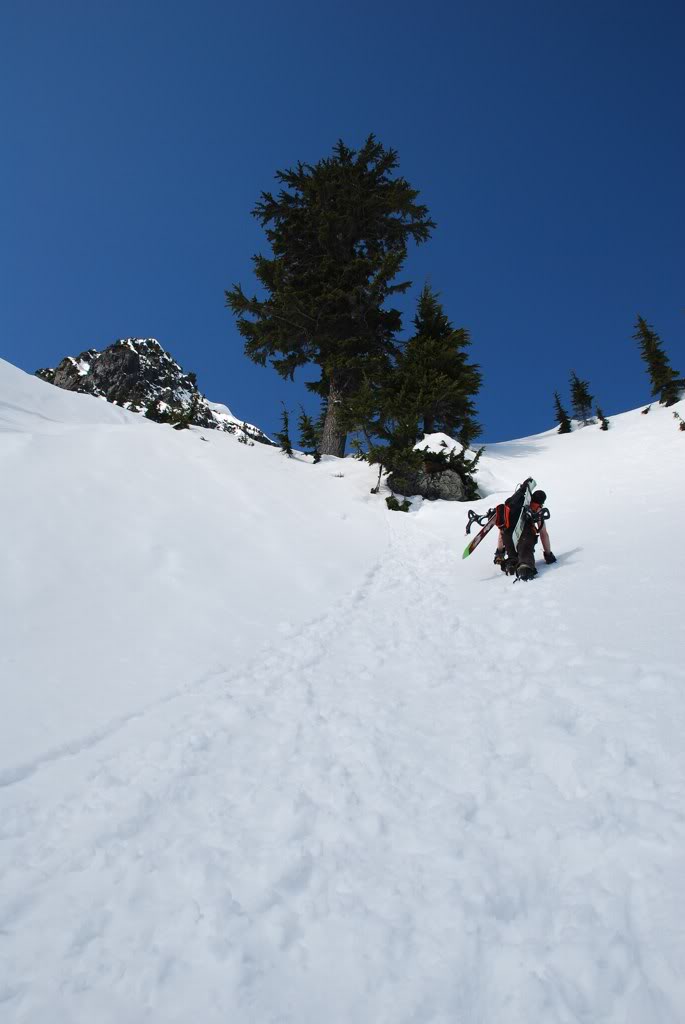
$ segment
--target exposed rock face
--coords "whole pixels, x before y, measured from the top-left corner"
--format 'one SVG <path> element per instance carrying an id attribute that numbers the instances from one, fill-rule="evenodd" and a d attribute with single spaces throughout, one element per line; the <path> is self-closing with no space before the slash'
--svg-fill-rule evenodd
<path id="1" fill-rule="evenodd" d="M 147 413 L 153 418 L 168 417 L 175 421 L 184 416 L 190 424 L 205 428 L 243 434 L 243 425 L 226 406 L 210 402 L 197 390 L 195 373 L 186 373 L 156 339 L 122 338 L 101 352 L 90 348 L 76 357 L 66 356 L 55 369 L 40 369 L 35 372 L 41 379 L 64 389 L 90 394 L 136 412 Z M 252 440 L 267 444 L 272 443 L 258 427 L 245 423 L 245 431 Z"/>
<path id="2" fill-rule="evenodd" d="M 456 471 L 448 469 L 441 472 L 428 472 L 421 469 L 401 474 L 397 473 L 389 475 L 387 483 L 393 492 L 409 497 L 419 495 L 429 500 L 466 501 L 467 497 L 464 483 Z"/>

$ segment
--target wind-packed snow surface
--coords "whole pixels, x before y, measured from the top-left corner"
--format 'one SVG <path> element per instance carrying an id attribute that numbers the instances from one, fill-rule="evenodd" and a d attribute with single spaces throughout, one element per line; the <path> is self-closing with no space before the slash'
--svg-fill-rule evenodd
<path id="1" fill-rule="evenodd" d="M 682 1024 L 685 1015 L 685 692 L 681 553 L 685 437 L 668 409 L 614 417 L 608 434 L 590 426 L 563 438 L 552 433 L 489 447 L 482 461 L 483 512 L 530 474 L 549 494 L 551 542 L 559 560 L 531 583 L 514 585 L 492 565 L 493 536 L 463 562 L 465 505 L 418 503 L 408 515 L 387 512 L 370 469 L 351 460 L 287 460 L 276 450 L 241 445 L 229 434 L 174 431 L 85 396 L 59 391 L 0 362 L 0 454 L 3 587 L 0 592 L 0 1021 L 15 1024 L 226 1024 Z"/>

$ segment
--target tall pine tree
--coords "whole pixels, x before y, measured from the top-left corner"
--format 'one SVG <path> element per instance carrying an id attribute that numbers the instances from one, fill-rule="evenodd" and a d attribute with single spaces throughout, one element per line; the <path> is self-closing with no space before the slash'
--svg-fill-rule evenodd
<path id="1" fill-rule="evenodd" d="M 575 418 L 587 424 L 591 421 L 592 413 L 593 397 L 589 390 L 589 382 L 581 380 L 574 371 L 571 371 L 570 383 L 571 389 L 571 402 L 573 411 Z"/>
<path id="2" fill-rule="evenodd" d="M 425 242 L 435 226 L 408 180 L 396 175 L 399 156 L 370 136 L 358 152 L 338 141 L 331 156 L 313 165 L 299 163 L 295 168 L 277 172 L 280 192 L 263 194 L 252 212 L 265 231 L 273 256 L 254 255 L 254 270 L 267 298 L 248 297 L 239 284 L 226 292 L 226 302 L 235 315 L 248 357 L 265 366 L 267 358 L 282 377 L 292 379 L 296 368 L 312 363 L 319 368 L 319 379 L 307 385 L 326 401 L 326 413 L 319 445 L 321 454 L 344 455 L 346 434 L 343 422 L 345 403 L 354 396 L 377 359 L 391 352 L 401 323 L 400 311 L 386 305 L 393 296 L 408 289 L 410 281 L 396 281 L 405 261 L 410 240 Z"/>
<path id="3" fill-rule="evenodd" d="M 652 387 L 651 394 L 659 397 L 659 402 L 668 407 L 678 402 L 680 390 L 683 386 L 683 382 L 679 380 L 679 373 L 671 367 L 659 337 L 651 326 L 647 324 L 643 317 L 638 316 L 633 337 L 639 344 L 641 356 L 646 364 Z"/>

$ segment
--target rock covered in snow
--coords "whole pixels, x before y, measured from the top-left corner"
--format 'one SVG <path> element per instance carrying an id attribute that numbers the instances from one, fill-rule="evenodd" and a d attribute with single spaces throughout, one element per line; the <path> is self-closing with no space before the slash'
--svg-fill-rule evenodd
<path id="1" fill-rule="evenodd" d="M 251 439 L 266 444 L 272 443 L 259 428 L 238 420 L 227 406 L 210 402 L 198 391 L 195 374 L 185 372 L 155 338 L 129 338 L 118 340 L 104 350 L 88 349 L 76 357 L 66 356 L 56 368 L 38 369 L 35 374 L 41 379 L 64 389 L 93 395 L 132 411 L 144 413 L 152 406 L 172 418 L 190 415 L 190 424 L 207 429 L 216 429 L 233 433 L 246 432 Z"/>
<path id="2" fill-rule="evenodd" d="M 472 499 L 473 495 L 468 493 L 468 488 L 462 477 L 456 469 L 442 468 L 438 462 L 429 456 L 436 455 L 447 457 L 460 454 L 464 449 L 457 441 L 443 433 L 428 434 L 415 446 L 415 450 L 428 453 L 423 466 L 415 468 L 408 468 L 403 472 L 395 472 L 388 477 L 388 486 L 396 493 L 409 497 L 420 496 L 428 500 L 466 501 Z"/>

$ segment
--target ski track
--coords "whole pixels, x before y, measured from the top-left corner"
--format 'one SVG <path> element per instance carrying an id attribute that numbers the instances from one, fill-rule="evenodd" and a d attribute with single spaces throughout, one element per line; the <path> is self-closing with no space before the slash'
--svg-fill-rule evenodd
<path id="1" fill-rule="evenodd" d="M 626 651 L 587 647 L 583 653 L 565 628 L 562 601 L 548 592 L 541 608 L 539 582 L 514 587 L 490 574 L 502 597 L 498 615 L 490 613 L 491 587 L 481 587 L 466 620 L 455 605 L 454 564 L 413 522 L 390 520 L 390 548 L 358 589 L 315 621 L 274 645 L 242 671 L 216 675 L 69 750 L 70 757 L 37 763 L 0 792 L 0 842 L 5 866 L 0 904 L 0 1021 L 15 1024 L 180 1022 L 440 1024 L 678 1024 L 685 1005 L 685 906 L 682 883 L 685 809 L 674 779 L 683 778 L 681 683 L 669 665 L 644 668 Z"/>

